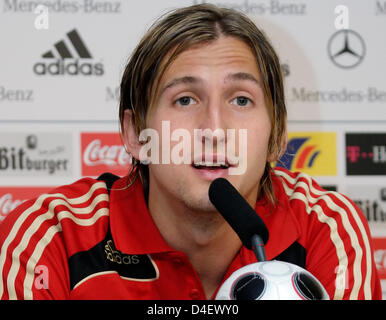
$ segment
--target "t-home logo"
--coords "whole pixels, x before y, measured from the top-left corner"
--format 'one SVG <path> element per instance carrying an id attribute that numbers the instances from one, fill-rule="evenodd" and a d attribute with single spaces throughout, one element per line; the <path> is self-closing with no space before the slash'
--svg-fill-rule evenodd
<path id="1" fill-rule="evenodd" d="M 346 133 L 346 167 L 347 175 L 386 175 L 386 132 L 380 132 L 378 133 Z"/>
<path id="2" fill-rule="evenodd" d="M 285 152 L 276 164 L 276 167 L 283 167 L 293 171 L 301 171 L 313 176 L 335 176 L 337 173 L 336 138 L 336 132 L 292 132 L 288 134 L 288 144 Z"/>
<path id="3" fill-rule="evenodd" d="M 40 76 L 50 75 L 53 76 L 62 76 L 66 75 L 75 76 L 81 75 L 86 76 L 100 76 L 104 74 L 104 66 L 101 62 L 95 63 L 92 55 L 76 28 L 66 34 L 66 38 L 60 40 L 54 43 L 54 48 L 43 53 L 41 57 L 44 60 L 34 64 L 33 69 L 34 73 Z"/>

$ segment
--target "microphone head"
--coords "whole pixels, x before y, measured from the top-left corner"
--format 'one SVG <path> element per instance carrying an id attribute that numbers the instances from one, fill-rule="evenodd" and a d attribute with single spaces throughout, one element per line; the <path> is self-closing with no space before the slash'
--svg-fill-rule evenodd
<path id="1" fill-rule="evenodd" d="M 251 240 L 252 236 L 256 234 L 259 235 L 265 244 L 268 240 L 269 234 L 267 229 L 263 221 L 256 212 L 233 186 L 230 182 L 223 178 L 216 178 L 211 184 L 209 188 L 209 198 L 212 203 L 237 234 L 243 243 L 248 249 L 252 249 L 252 244 Z"/>

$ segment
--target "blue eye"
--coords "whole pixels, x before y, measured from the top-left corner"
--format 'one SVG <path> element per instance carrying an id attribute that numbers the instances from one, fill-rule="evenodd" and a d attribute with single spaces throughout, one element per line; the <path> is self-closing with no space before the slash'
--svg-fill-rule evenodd
<path id="1" fill-rule="evenodd" d="M 196 100 L 195 101 L 192 97 L 186 96 L 184 96 L 180 98 L 175 101 L 175 103 L 181 106 L 188 106 L 192 104 L 196 104 L 197 103 Z"/>
<path id="2" fill-rule="evenodd" d="M 243 107 L 248 106 L 251 102 L 252 101 L 248 98 L 243 96 L 239 96 L 235 98 L 231 101 L 232 104 L 236 104 L 238 106 Z"/>

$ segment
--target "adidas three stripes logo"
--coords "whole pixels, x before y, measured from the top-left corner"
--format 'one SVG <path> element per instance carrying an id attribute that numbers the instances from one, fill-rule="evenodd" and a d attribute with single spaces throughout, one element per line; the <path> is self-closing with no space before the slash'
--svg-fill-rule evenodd
<path id="1" fill-rule="evenodd" d="M 90 59 L 93 57 L 92 56 L 76 29 L 74 29 L 66 34 L 68 39 L 72 45 L 79 58 L 83 58 Z M 54 44 L 54 46 L 59 55 L 61 59 L 76 58 L 70 50 L 65 41 L 66 40 L 61 40 Z M 43 58 L 56 58 L 54 54 L 53 50 L 49 50 L 42 55 Z"/>

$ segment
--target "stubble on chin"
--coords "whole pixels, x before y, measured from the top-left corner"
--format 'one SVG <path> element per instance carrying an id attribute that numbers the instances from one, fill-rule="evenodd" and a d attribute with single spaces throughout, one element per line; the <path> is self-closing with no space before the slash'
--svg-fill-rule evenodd
<path id="1" fill-rule="evenodd" d="M 188 183 L 184 183 L 182 180 L 178 182 L 176 192 L 178 193 L 176 196 L 187 209 L 193 212 L 210 213 L 214 213 L 212 214 L 218 213 L 216 209 L 210 201 L 208 195 L 209 183 L 201 189 L 196 192 Z"/>

